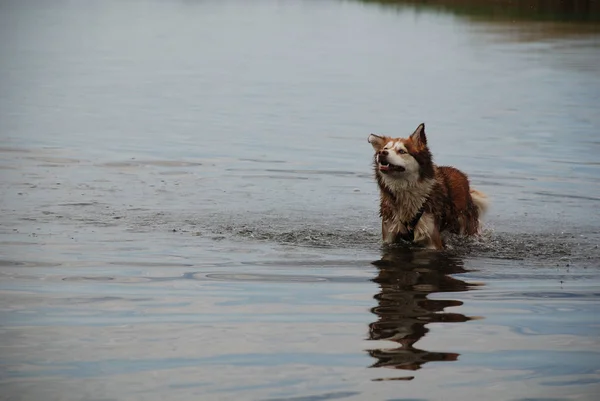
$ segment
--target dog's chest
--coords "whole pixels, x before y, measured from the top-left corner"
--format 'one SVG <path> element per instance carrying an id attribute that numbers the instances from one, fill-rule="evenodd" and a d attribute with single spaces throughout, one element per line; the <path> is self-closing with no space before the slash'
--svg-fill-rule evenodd
<path id="1" fill-rule="evenodd" d="M 411 185 L 407 185 L 404 183 L 386 183 L 389 191 L 381 191 L 381 213 L 383 218 L 391 223 L 404 226 L 408 223 L 412 221 L 426 202 L 429 196 L 435 181 L 433 180 L 428 180 L 423 182 Z"/>

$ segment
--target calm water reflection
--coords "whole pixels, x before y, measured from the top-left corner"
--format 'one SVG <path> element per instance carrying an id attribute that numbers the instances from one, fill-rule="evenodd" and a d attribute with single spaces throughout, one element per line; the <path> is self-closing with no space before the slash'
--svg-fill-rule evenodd
<path id="1" fill-rule="evenodd" d="M 395 342 L 401 346 L 393 349 L 386 348 L 372 349 L 367 352 L 377 361 L 371 366 L 407 370 L 418 370 L 426 362 L 455 361 L 460 354 L 450 352 L 433 352 L 419 349 L 414 346 L 429 330 L 426 326 L 431 323 L 457 322 L 465 322 L 472 319 L 462 314 L 446 312 L 445 308 L 462 306 L 463 302 L 458 300 L 428 299 L 428 294 L 468 291 L 473 285 L 450 275 L 466 272 L 461 258 L 443 253 L 390 248 L 386 250 L 381 260 L 373 263 L 378 267 L 378 275 L 372 280 L 379 285 L 381 291 L 374 296 L 378 305 L 370 310 L 379 319 L 369 325 L 369 340 L 382 340 Z M 410 375 L 401 379 L 413 379 Z"/>
<path id="2" fill-rule="evenodd" d="M 415 0 L 358 0 L 364 2 L 402 8 L 413 7 L 424 12 L 431 11 L 451 13 L 463 16 L 467 16 L 484 20 L 516 20 L 536 21 L 592 23 L 600 21 L 600 4 L 594 0 L 522 0 L 518 1 L 508 0 L 485 1 L 469 0 L 431 0 L 426 2 Z"/>

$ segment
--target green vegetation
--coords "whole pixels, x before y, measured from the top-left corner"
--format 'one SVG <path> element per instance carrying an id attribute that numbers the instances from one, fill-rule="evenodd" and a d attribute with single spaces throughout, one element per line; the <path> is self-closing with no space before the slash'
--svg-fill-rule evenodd
<path id="1" fill-rule="evenodd" d="M 367 3 L 378 4 L 391 7 L 436 10 L 443 12 L 449 12 L 458 15 L 484 19 L 513 20 L 556 21 L 591 23 L 600 23 L 600 0 L 594 0 L 471 0 L 358 0 Z"/>

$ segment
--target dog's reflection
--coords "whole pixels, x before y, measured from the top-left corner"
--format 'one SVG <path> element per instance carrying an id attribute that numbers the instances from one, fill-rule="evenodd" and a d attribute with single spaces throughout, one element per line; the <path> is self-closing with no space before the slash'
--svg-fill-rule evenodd
<path id="1" fill-rule="evenodd" d="M 433 300 L 427 298 L 428 294 L 439 292 L 456 292 L 469 290 L 472 285 L 449 275 L 465 272 L 462 259 L 440 252 L 394 248 L 384 250 L 382 259 L 373 263 L 379 270 L 373 281 L 379 285 L 380 290 L 374 297 L 379 305 L 370 310 L 377 316 L 377 320 L 369 325 L 369 340 L 384 340 L 398 343 L 400 347 L 372 349 L 367 351 L 376 361 L 371 367 L 384 367 L 407 370 L 417 370 L 425 363 L 435 361 L 456 361 L 459 354 L 450 352 L 430 352 L 413 347 L 429 330 L 425 325 L 436 322 L 464 322 L 471 319 L 461 314 L 444 312 L 445 308 L 463 305 L 459 300 Z M 411 380 L 412 376 L 398 379 Z"/>

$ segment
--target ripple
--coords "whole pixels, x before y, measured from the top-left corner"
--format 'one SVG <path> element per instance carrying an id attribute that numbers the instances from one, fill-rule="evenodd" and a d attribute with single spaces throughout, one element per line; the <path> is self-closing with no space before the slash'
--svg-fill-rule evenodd
<path id="1" fill-rule="evenodd" d="M 251 282 L 266 282 L 271 283 L 275 282 L 292 283 L 305 283 L 326 282 L 331 280 L 324 277 L 297 275 L 287 275 L 265 274 L 254 274 L 232 273 L 221 273 L 207 274 L 203 275 L 198 273 L 194 273 L 185 276 L 187 278 L 198 279 L 202 279 L 206 278 L 214 280 Z"/>
<path id="2" fill-rule="evenodd" d="M 58 263 L 54 263 L 34 261 L 18 261 L 14 260 L 2 259 L 0 262 L 0 267 L 56 267 L 61 265 Z M 23 243 L 20 245 L 32 245 L 29 243 Z"/>
<path id="3" fill-rule="evenodd" d="M 239 160 L 241 161 L 258 163 L 271 164 L 281 164 L 288 163 L 284 160 L 264 159 L 244 158 L 240 158 Z"/>
<path id="4" fill-rule="evenodd" d="M 145 166 L 168 167 L 190 167 L 201 166 L 203 163 L 193 162 L 180 161 L 168 160 L 130 160 L 128 161 L 121 161 L 109 162 L 101 164 L 98 166 L 107 167 L 141 167 Z"/>
<path id="5" fill-rule="evenodd" d="M 27 157 L 27 159 L 38 161 L 43 163 L 64 164 L 74 164 L 82 162 L 80 161 L 82 160 L 71 158 L 52 157 L 50 156 L 30 156 L 32 157 Z"/>
<path id="6" fill-rule="evenodd" d="M 192 173 L 188 171 L 163 171 L 158 174 L 165 176 L 171 176 L 188 175 Z"/>
<path id="7" fill-rule="evenodd" d="M 568 199 L 587 200 L 600 202 L 600 198 L 589 196 L 578 195 L 568 194 L 563 193 L 561 194 L 542 191 L 537 191 L 539 192 L 533 192 L 534 194 L 549 197 L 554 197 L 559 198 Z"/>
<path id="8" fill-rule="evenodd" d="M 501 292 L 495 291 L 497 292 L 483 293 L 474 293 L 471 297 L 482 299 L 496 299 L 500 300 L 511 299 L 525 299 L 523 300 L 532 299 L 585 299 L 593 302 L 592 299 L 600 297 L 600 294 L 591 292 L 571 292 L 563 291 L 565 292 L 549 291 L 526 291 L 518 292 L 520 291 Z M 541 277 L 534 278 L 539 281 Z"/>
<path id="9" fill-rule="evenodd" d="M 78 207 L 89 206 L 96 206 L 100 204 L 97 202 L 76 202 L 74 203 L 66 203 L 58 204 L 58 206 L 70 207 L 74 206 Z"/>
<path id="10" fill-rule="evenodd" d="M 93 304 L 107 302 L 141 302 L 152 301 L 154 298 L 130 298 L 119 296 L 102 296 L 100 297 L 74 297 L 66 298 L 65 301 L 69 303 L 82 304 Z"/>
<path id="11" fill-rule="evenodd" d="M 102 282 L 125 283 L 134 283 L 149 282 L 154 281 L 150 278 L 144 277 L 127 277 L 119 276 L 115 277 L 107 276 L 70 276 L 62 278 L 62 281 L 73 282 L 86 282 L 90 281 L 95 282 Z"/>
<path id="12" fill-rule="evenodd" d="M 355 176 L 356 172 L 341 170 L 313 170 L 291 169 L 266 169 L 265 171 L 269 172 L 289 174 L 302 174 L 319 175 L 342 176 Z"/>
<path id="13" fill-rule="evenodd" d="M 155 262 L 146 262 L 124 261 L 114 261 L 108 263 L 111 265 L 125 266 L 134 267 L 190 267 L 194 265 L 189 263 Z"/>
<path id="14" fill-rule="evenodd" d="M 23 148 L 11 147 L 0 147 L 0 153 L 29 153 L 32 151 L 31 150 Z"/>
<path id="15" fill-rule="evenodd" d="M 360 392 L 333 392 L 329 393 L 321 394 L 317 395 L 313 395 L 296 397 L 274 398 L 265 399 L 264 401 L 323 401 L 344 398 L 352 397 L 357 396 L 361 394 Z"/>
<path id="16" fill-rule="evenodd" d="M 267 178 L 277 180 L 309 180 L 309 178 L 307 177 L 299 176 L 271 175 L 273 174 L 265 175 L 260 175 L 256 174 L 254 175 L 241 175 L 241 177 L 246 179 L 259 178 Z"/>
<path id="17" fill-rule="evenodd" d="M 239 262 L 243 265 L 250 266 L 263 266 L 286 267 L 296 268 L 299 267 L 317 267 L 321 268 L 326 267 L 334 267 L 363 266 L 369 263 L 362 260 L 354 259 L 332 260 L 312 260 L 294 259 L 292 260 L 286 259 L 280 260 L 266 260 L 258 262 L 244 262 L 246 261 Z"/>

